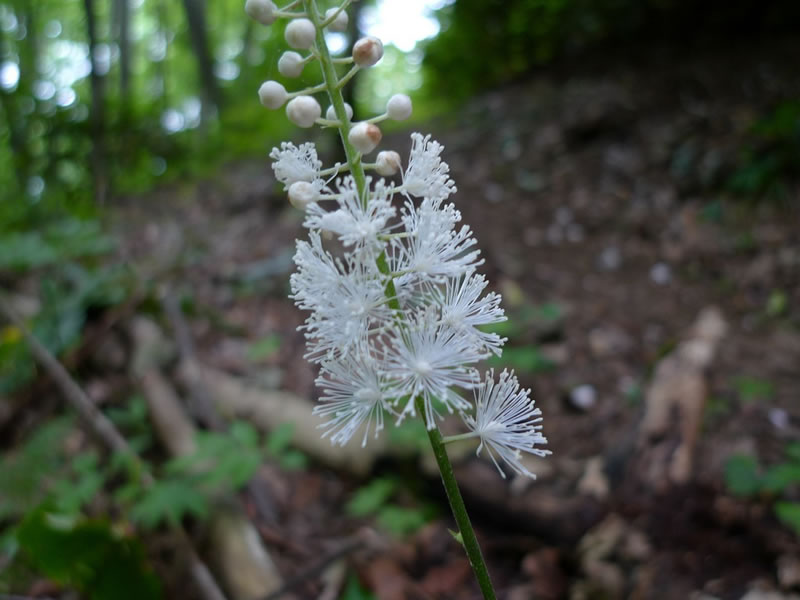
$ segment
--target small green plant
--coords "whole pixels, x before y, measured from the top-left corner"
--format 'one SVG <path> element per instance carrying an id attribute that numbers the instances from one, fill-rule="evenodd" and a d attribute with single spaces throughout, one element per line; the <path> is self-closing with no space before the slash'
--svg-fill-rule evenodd
<path id="1" fill-rule="evenodd" d="M 293 434 L 293 425 L 285 424 L 277 428 L 268 436 L 264 445 L 260 442 L 258 433 L 250 424 L 243 422 L 234 422 L 225 433 L 211 432 L 201 432 L 196 435 L 196 450 L 192 454 L 172 459 L 165 464 L 161 472 L 161 478 L 151 487 L 142 487 L 135 477 L 130 478 L 128 483 L 117 491 L 116 499 L 130 507 L 130 517 L 143 527 L 154 527 L 164 522 L 177 524 L 186 516 L 204 518 L 209 514 L 212 502 L 227 496 L 247 484 L 267 457 L 274 459 L 286 470 L 297 470 L 307 467 L 307 459 L 305 455 L 289 447 Z"/>
<path id="2" fill-rule="evenodd" d="M 305 468 L 306 456 L 290 448 L 293 427 L 285 424 L 272 432 L 263 443 L 253 427 L 245 422 L 233 422 L 226 433 L 202 432 L 196 435 L 196 451 L 189 455 L 169 460 L 158 471 L 129 455 L 118 454 L 105 461 L 92 449 L 68 454 L 65 450 L 65 442 L 75 430 L 74 418 L 62 417 L 43 425 L 12 454 L 5 456 L 0 465 L 0 523 L 13 524 L 0 531 L 0 557 L 16 567 L 0 574 L 0 591 L 13 591 L 18 572 L 26 565 L 56 582 L 85 592 L 89 598 L 100 600 L 155 599 L 160 597 L 157 584 L 143 563 L 138 543 L 128 536 L 121 536 L 106 515 L 119 512 L 108 510 L 108 502 L 97 502 L 103 491 L 123 481 L 110 496 L 124 516 L 122 526 L 128 520 L 145 529 L 178 524 L 187 517 L 202 519 L 209 515 L 213 503 L 231 494 L 249 481 L 266 458 L 274 459 L 285 469 Z M 126 405 L 113 411 L 110 418 L 142 449 L 150 448 L 152 439 L 147 430 L 147 409 L 143 398 L 133 397 Z M 160 476 L 147 485 L 142 479 L 143 468 Z M 115 581 L 126 590 L 115 593 L 111 584 Z"/>
<path id="3" fill-rule="evenodd" d="M 162 596 L 159 581 L 145 561 L 144 552 L 139 542 L 129 536 L 120 534 L 105 520 L 93 520 L 50 511 L 47 507 L 40 507 L 26 517 L 17 530 L 19 545 L 26 558 L 39 571 L 55 582 L 81 591 L 91 600 L 159 600 Z"/>
<path id="4" fill-rule="evenodd" d="M 270 334 L 247 347 L 246 355 L 247 359 L 252 362 L 260 362 L 274 358 L 281 346 L 281 337 L 276 334 Z"/>
<path id="5" fill-rule="evenodd" d="M 796 177 L 800 171 L 800 102 L 783 102 L 756 123 L 750 132 L 751 142 L 742 152 L 737 169 L 732 175 L 728 183 L 729 187 L 734 193 L 752 198 L 766 198 L 781 199 L 787 196 L 786 180 L 790 177 Z"/>
<path id="6" fill-rule="evenodd" d="M 73 347 L 80 341 L 87 314 L 90 309 L 108 307 L 119 304 L 127 297 L 132 286 L 130 273 L 119 267 L 108 267 L 94 268 L 74 262 L 63 262 L 56 271 L 41 280 L 38 300 L 42 307 L 28 325 L 34 334 L 54 355 L 58 355 Z M 7 394 L 31 382 L 35 373 L 34 363 L 28 347 L 17 328 L 10 326 L 0 330 L 0 395 Z"/>
<path id="7" fill-rule="evenodd" d="M 746 403 L 760 401 L 768 401 L 773 398 L 775 392 L 773 383 L 767 380 L 761 378 L 744 375 L 734 378 L 733 383 L 734 387 L 741 401 Z"/>
<path id="8" fill-rule="evenodd" d="M 494 356 L 489 359 L 488 365 L 492 367 L 501 368 L 506 365 L 512 368 L 517 372 L 523 374 L 533 374 L 550 371 L 555 367 L 555 363 L 545 356 L 537 345 L 530 342 L 530 332 L 546 332 L 558 323 L 563 317 L 563 309 L 558 303 L 546 303 L 539 305 L 535 305 L 525 302 L 509 313 L 508 319 L 485 328 L 484 330 L 509 339 L 504 349 L 502 358 Z"/>
<path id="9" fill-rule="evenodd" d="M 355 576 L 351 575 L 348 579 L 347 583 L 339 599 L 340 600 L 377 600 L 377 598 L 371 593 L 363 588 Z"/>
<path id="10" fill-rule="evenodd" d="M 785 446 L 785 460 L 768 468 L 763 468 L 755 457 L 744 455 L 732 456 L 725 465 L 725 479 L 727 487 L 735 495 L 742 498 L 762 496 L 772 501 L 776 516 L 800 537 L 800 502 L 791 499 L 790 494 L 800 486 L 800 443 L 796 442 Z"/>
<path id="11" fill-rule="evenodd" d="M 347 513 L 355 517 L 375 516 L 378 523 L 383 529 L 399 537 L 408 535 L 416 531 L 435 516 L 435 508 L 430 506 L 414 507 L 407 507 L 391 502 L 403 488 L 399 480 L 390 477 L 376 478 L 356 491 L 346 506 Z"/>

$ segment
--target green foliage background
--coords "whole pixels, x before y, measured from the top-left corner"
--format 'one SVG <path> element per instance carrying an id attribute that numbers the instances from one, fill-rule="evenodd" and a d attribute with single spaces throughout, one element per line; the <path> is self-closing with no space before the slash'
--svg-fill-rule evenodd
<path id="1" fill-rule="evenodd" d="M 800 5 L 789 0 L 766 3 L 749 0 L 730 2 L 715 0 L 699 3 L 689 0 L 458 0 L 436 13 L 444 30 L 425 47 L 425 74 L 431 93 L 462 100 L 475 91 L 515 79 L 537 67 L 549 64 L 558 59 L 571 56 L 581 61 L 588 57 L 588 52 L 601 45 L 668 42 L 678 47 L 685 47 L 687 43 L 702 43 L 719 36 L 726 37 L 732 42 L 744 35 L 761 32 L 789 31 L 800 16 Z"/>

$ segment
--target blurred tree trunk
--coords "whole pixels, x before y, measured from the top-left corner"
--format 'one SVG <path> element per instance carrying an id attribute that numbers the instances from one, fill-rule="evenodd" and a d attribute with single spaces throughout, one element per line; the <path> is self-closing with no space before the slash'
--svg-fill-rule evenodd
<path id="1" fill-rule="evenodd" d="M 84 0 L 91 67 L 90 77 L 91 97 L 90 130 L 92 141 L 92 149 L 90 159 L 90 167 L 93 175 L 95 199 L 98 204 L 104 204 L 108 194 L 108 178 L 106 160 L 105 138 L 104 93 L 104 78 L 101 73 L 96 54 L 98 42 L 95 6 L 95 0 Z"/>
<path id="2" fill-rule="evenodd" d="M 220 105 L 220 91 L 213 70 L 213 59 L 208 38 L 204 0 L 182 0 L 185 9 L 191 42 L 195 56 L 203 89 L 203 117 L 204 121 L 211 113 L 211 109 L 218 109 Z"/>
<path id="3" fill-rule="evenodd" d="M 165 4 L 166 0 L 158 0 L 156 11 L 156 16 L 158 24 L 158 32 L 166 47 L 164 56 L 162 60 L 158 61 L 157 73 L 161 86 L 161 110 L 164 111 L 169 107 L 168 87 L 167 83 L 168 77 L 168 73 L 167 68 L 169 51 L 168 32 L 169 32 L 166 6 Z"/>
<path id="4" fill-rule="evenodd" d="M 121 107 L 123 120 L 127 119 L 129 115 L 131 96 L 131 74 L 132 52 L 130 32 L 130 23 L 131 19 L 130 0 L 115 0 L 114 8 L 115 26 L 118 36 L 118 40 L 120 55 L 120 83 Z"/>
<path id="5" fill-rule="evenodd" d="M 250 55 L 253 50 L 253 46 L 256 20 L 249 18 L 245 20 L 244 29 L 242 36 L 243 43 L 242 47 L 242 51 L 239 58 L 240 68 L 240 72 L 244 71 L 249 63 Z"/>
<path id="6" fill-rule="evenodd" d="M 15 173 L 21 192 L 25 191 L 27 185 L 31 164 L 31 158 L 28 146 L 25 123 L 21 116 L 15 92 L 6 89 L 0 85 L 0 104 L 5 115 L 9 134 L 9 144 L 12 152 Z M 4 35 L 4 31 L 0 27 L 0 56 L 5 57 L 13 54 L 13 48 L 4 49 L 5 43 L 11 43 Z M 21 71 L 17 89 L 19 91 L 23 75 Z"/>

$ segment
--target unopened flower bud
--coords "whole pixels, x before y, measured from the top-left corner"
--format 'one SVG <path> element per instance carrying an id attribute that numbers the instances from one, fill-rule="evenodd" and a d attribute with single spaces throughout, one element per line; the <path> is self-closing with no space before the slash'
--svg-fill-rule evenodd
<path id="1" fill-rule="evenodd" d="M 245 7 L 245 11 L 251 18 L 260 23 L 268 26 L 275 22 L 276 18 L 275 12 L 277 9 L 276 5 L 271 0 L 246 0 Z"/>
<path id="2" fill-rule="evenodd" d="M 411 98 L 404 94 L 395 94 L 388 100 L 386 111 L 390 119 L 400 121 L 408 119 L 411 115 L 413 110 Z"/>
<path id="3" fill-rule="evenodd" d="M 289 188 L 288 195 L 290 203 L 296 208 L 304 211 L 309 204 L 317 201 L 318 197 L 318 191 L 313 184 L 305 181 L 294 182 Z"/>
<path id="4" fill-rule="evenodd" d="M 331 120 L 337 120 L 337 115 L 336 115 L 334 106 L 330 105 L 326 112 L 326 119 Z M 347 115 L 348 121 L 352 119 L 353 115 L 353 109 L 350 104 L 345 102 L 345 110 Z"/>
<path id="5" fill-rule="evenodd" d="M 308 128 L 314 125 L 315 121 L 321 116 L 321 108 L 316 99 L 311 96 L 299 96 L 291 100 L 288 104 L 286 110 L 289 120 L 298 126 L 304 128 Z"/>
<path id="6" fill-rule="evenodd" d="M 285 37 L 286 41 L 292 48 L 299 49 L 309 49 L 314 43 L 316 35 L 316 30 L 312 22 L 306 18 L 298 18 L 289 22 L 285 30 Z"/>
<path id="7" fill-rule="evenodd" d="M 260 87 L 258 92 L 261 103 L 266 107 L 272 109 L 278 109 L 284 104 L 288 96 L 288 93 L 283 85 L 276 81 L 271 80 L 263 83 Z"/>
<path id="8" fill-rule="evenodd" d="M 352 54 L 355 64 L 361 67 L 370 67 L 376 64 L 383 56 L 383 43 L 377 38 L 372 36 L 368 36 L 358 40 L 354 45 Z"/>
<path id="9" fill-rule="evenodd" d="M 347 12 L 343 10 L 338 13 L 336 18 L 332 21 L 328 27 L 329 30 L 335 32 L 346 32 L 349 20 Z M 332 8 L 327 10 L 325 16 L 326 20 L 331 17 L 339 9 Z"/>
<path id="10" fill-rule="evenodd" d="M 290 78 L 295 78 L 301 75 L 305 65 L 302 57 L 299 53 L 292 51 L 287 51 L 283 53 L 278 62 L 278 71 L 284 76 Z"/>
<path id="11" fill-rule="evenodd" d="M 376 171 L 379 175 L 388 177 L 397 174 L 400 170 L 402 165 L 400 155 L 394 151 L 382 151 L 378 153 L 376 161 Z"/>
<path id="12" fill-rule="evenodd" d="M 353 126 L 350 131 L 348 137 L 349 142 L 362 154 L 367 154 L 373 151 L 377 146 L 381 140 L 382 136 L 381 130 L 373 123 L 360 122 Z"/>

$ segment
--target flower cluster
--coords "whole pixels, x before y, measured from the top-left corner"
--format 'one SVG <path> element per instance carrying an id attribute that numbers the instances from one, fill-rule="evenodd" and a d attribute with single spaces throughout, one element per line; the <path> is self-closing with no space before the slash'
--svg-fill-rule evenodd
<path id="1" fill-rule="evenodd" d="M 276 81 L 265 82 L 258 91 L 264 106 L 279 109 L 288 99 L 287 116 L 299 126 L 338 127 L 344 141 L 349 163 L 324 169 L 313 144 L 283 144 L 271 152 L 275 177 L 283 184 L 293 206 L 305 211 L 304 226 L 309 229 L 308 241 L 297 241 L 296 271 L 291 277 L 292 298 L 300 308 L 311 312 L 303 328 L 308 341 L 307 359 L 319 365 L 320 402 L 314 412 L 324 418 L 324 435 L 334 443 L 344 445 L 358 433 L 364 446 L 371 431 L 377 436 L 387 417 L 399 424 L 407 417 L 423 417 L 428 429 L 434 429 L 445 413 L 461 415 L 468 432 L 458 437 L 477 437 L 502 475 L 497 455 L 516 473 L 533 476 L 522 464 L 522 453 L 544 455 L 539 411 L 512 373 L 503 372 L 496 383 L 492 370 L 482 380 L 476 366 L 491 355 L 500 355 L 505 340 L 486 328 L 506 319 L 497 293 L 486 293 L 487 280 L 476 271 L 483 261 L 470 227 L 461 224 L 461 213 L 449 199 L 457 189 L 441 156 L 443 147 L 429 136 L 414 133 L 405 169 L 397 151 L 380 151 L 374 163 L 363 162 L 363 157 L 376 149 L 383 137 L 377 124 L 384 119 L 402 120 L 411 116 L 411 99 L 399 93 L 391 98 L 383 115 L 353 124 L 353 110 L 344 104 L 338 91 L 357 69 L 373 66 L 380 60 L 384 48 L 377 38 L 367 37 L 355 42 L 351 58 L 336 60 L 353 66 L 341 78 L 329 68 L 321 85 L 290 94 Z M 297 77 L 306 63 L 314 59 L 332 61 L 320 44 L 319 30 L 346 26 L 346 0 L 342 6 L 317 15 L 316 2 L 303 2 L 304 12 L 290 13 L 299 1 L 280 9 L 267 0 L 247 0 L 247 13 L 264 24 L 282 16 L 291 19 L 285 30 L 287 43 L 296 50 L 307 50 L 307 57 L 289 50 L 278 60 L 279 70 L 286 77 Z M 314 94 L 327 90 L 332 104 L 324 117 Z M 421 398 L 425 414 L 417 415 L 416 400 Z M 382 178 L 365 176 L 370 169 Z"/>

